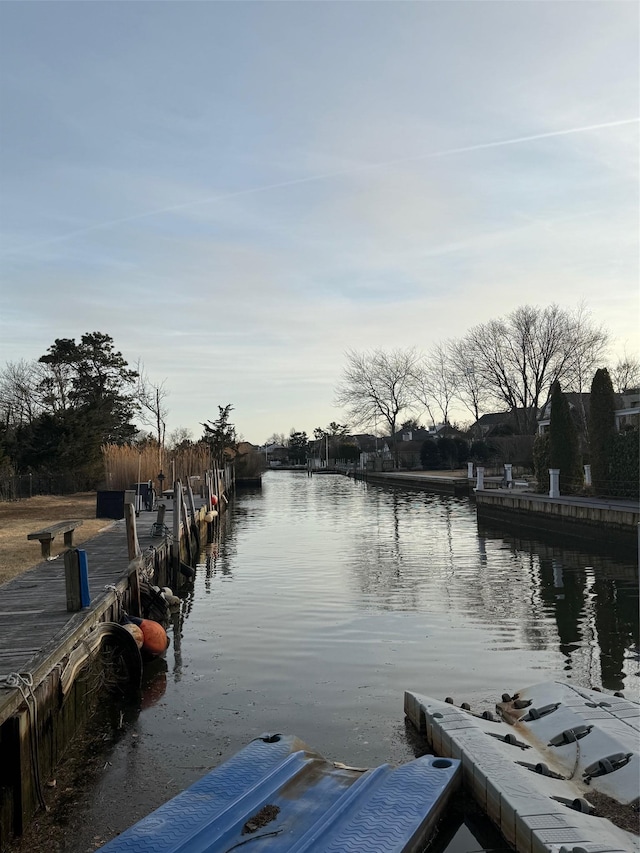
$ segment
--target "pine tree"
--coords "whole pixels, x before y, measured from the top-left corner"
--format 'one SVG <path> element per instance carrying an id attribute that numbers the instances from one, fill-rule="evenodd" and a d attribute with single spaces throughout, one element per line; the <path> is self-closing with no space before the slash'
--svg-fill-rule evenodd
<path id="1" fill-rule="evenodd" d="M 210 446 L 213 459 L 219 464 L 223 462 L 226 456 L 233 457 L 237 450 L 238 442 L 234 424 L 230 423 L 229 418 L 233 407 L 230 403 L 225 406 L 218 406 L 219 416 L 216 421 L 208 421 L 202 424 L 204 431 L 202 440 Z"/>
<path id="2" fill-rule="evenodd" d="M 595 490 L 599 493 L 607 493 L 610 487 L 610 462 L 611 446 L 615 433 L 615 396 L 611 379 L 607 368 L 596 370 L 591 387 L 589 426 L 589 439 L 592 481 Z"/>
<path id="3" fill-rule="evenodd" d="M 556 381 L 553 385 L 551 393 L 550 442 L 550 467 L 560 469 L 560 479 L 559 486 L 561 494 L 575 493 L 581 489 L 583 481 L 581 460 L 577 430 L 573 420 L 568 402 L 561 390 L 560 384 Z"/>

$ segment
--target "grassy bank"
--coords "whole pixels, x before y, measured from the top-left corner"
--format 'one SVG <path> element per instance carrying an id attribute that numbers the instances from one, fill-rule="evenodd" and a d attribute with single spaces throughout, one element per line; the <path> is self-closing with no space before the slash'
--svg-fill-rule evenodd
<path id="1" fill-rule="evenodd" d="M 96 519 L 96 492 L 89 492 L 63 496 L 38 496 L 25 500 L 0 503 L 0 585 L 42 561 L 39 540 L 27 541 L 27 535 L 62 520 L 83 519 L 83 525 L 74 531 L 74 545 L 79 545 L 113 522 L 108 519 Z M 60 555 L 64 550 L 63 536 L 61 535 L 53 541 L 51 551 L 52 557 Z"/>

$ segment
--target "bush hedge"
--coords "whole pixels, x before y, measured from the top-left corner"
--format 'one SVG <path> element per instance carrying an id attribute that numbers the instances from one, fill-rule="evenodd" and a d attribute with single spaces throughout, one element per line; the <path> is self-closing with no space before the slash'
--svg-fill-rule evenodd
<path id="1" fill-rule="evenodd" d="M 550 437 L 548 433 L 546 434 L 540 434 L 536 436 L 533 445 L 533 454 L 534 470 L 537 483 L 537 492 L 548 494 L 550 485 L 549 480 L 550 456 Z"/>
<path id="2" fill-rule="evenodd" d="M 640 450 L 639 445 L 640 433 L 636 430 L 628 432 L 619 433 L 612 437 L 609 446 L 610 450 L 607 495 L 636 499 L 640 498 L 640 483 L 639 479 L 640 461 Z"/>

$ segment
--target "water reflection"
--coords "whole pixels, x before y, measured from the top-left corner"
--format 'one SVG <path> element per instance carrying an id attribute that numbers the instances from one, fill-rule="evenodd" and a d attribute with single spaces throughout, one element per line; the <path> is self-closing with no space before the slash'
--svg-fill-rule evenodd
<path id="1" fill-rule="evenodd" d="M 551 617 L 567 675 L 581 683 L 602 686 L 610 690 L 631 690 L 630 696 L 639 694 L 637 656 L 639 627 L 638 608 L 638 574 L 633 562 L 621 556 L 604 556 L 557 545 L 506 536 L 501 532 L 484 530 L 484 534 L 516 553 L 528 552 L 537 559 L 538 569 L 537 588 L 544 615 Z"/>
<path id="2" fill-rule="evenodd" d="M 292 732 L 329 758 L 360 767 L 405 761 L 425 750 L 425 742 L 403 721 L 402 694 L 407 688 L 443 699 L 449 695 L 481 711 L 503 694 L 553 677 L 588 686 L 603 686 L 638 699 L 638 576 L 633 557 L 564 548 L 562 541 L 524 539 L 477 524 L 475 507 L 467 500 L 369 485 L 343 477 L 268 472 L 261 492 L 240 492 L 220 520 L 214 542 L 202 553 L 194 583 L 174 618 L 172 646 L 145 689 L 135 738 L 138 762 L 154 769 L 136 776 L 136 796 L 155 806 L 167 797 L 154 783 L 163 774 L 172 793 L 194 782 L 206 768 L 225 760 L 263 731 Z M 114 772 L 104 775 L 91 819 L 68 848 L 71 853 L 87 849 L 94 834 L 108 821 L 108 832 L 122 831 L 130 822 L 129 800 L 114 758 Z M 453 853 L 500 848 L 500 842 L 465 803 L 456 807 L 433 850 Z"/>

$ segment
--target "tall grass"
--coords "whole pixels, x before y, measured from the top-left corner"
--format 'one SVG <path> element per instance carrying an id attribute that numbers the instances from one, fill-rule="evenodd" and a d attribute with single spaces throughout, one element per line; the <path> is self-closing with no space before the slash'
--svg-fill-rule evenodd
<path id="1" fill-rule="evenodd" d="M 161 470 L 165 477 L 163 484 L 164 489 L 172 487 L 174 478 L 185 482 L 190 476 L 200 476 L 212 466 L 209 446 L 200 443 L 174 451 L 161 450 L 156 446 L 137 447 L 132 445 L 123 446 L 110 444 L 102 446 L 106 488 L 110 490 L 123 490 L 138 482 L 145 482 L 152 480 L 156 489 L 159 487 L 158 476 Z"/>

